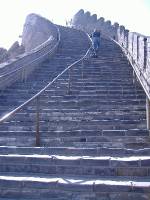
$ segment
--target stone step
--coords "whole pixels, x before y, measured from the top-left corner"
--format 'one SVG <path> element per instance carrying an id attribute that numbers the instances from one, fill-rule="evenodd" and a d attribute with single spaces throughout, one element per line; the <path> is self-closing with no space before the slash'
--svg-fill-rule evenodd
<path id="1" fill-rule="evenodd" d="M 86 148 L 95 148 L 99 147 L 104 148 L 124 148 L 133 149 L 150 148 L 150 146 L 149 137 L 122 137 L 118 137 L 114 136 L 113 139 L 111 139 L 107 137 L 69 137 L 70 138 L 64 137 L 57 137 L 53 138 L 48 136 L 43 136 L 41 132 L 40 137 L 40 144 L 41 146 L 60 147 L 67 147 Z M 32 135 L 20 136 L 16 136 L 15 134 L 12 136 L 8 136 L 10 137 L 5 136 L 1 136 L 0 139 L 0 145 L 15 146 L 25 147 L 26 146 L 31 146 L 31 147 L 35 146 L 35 140 L 36 134 Z"/>
<path id="2" fill-rule="evenodd" d="M 126 77 L 127 81 L 129 79 L 130 81 L 133 80 L 131 72 L 126 72 L 126 70 L 124 70 L 117 72 L 117 68 L 116 70 L 113 70 L 112 68 L 105 70 L 101 69 L 101 70 L 94 71 L 94 67 L 93 69 L 86 69 L 85 71 L 84 67 L 86 67 L 87 63 L 84 65 L 86 66 L 81 67 L 83 66 L 76 68 L 80 71 L 75 71 L 74 68 L 71 72 L 71 75 L 76 76 L 81 76 L 83 72 L 83 76 L 85 79 L 85 76 L 89 78 L 93 77 L 98 78 L 99 75 L 99 78 L 103 77 L 103 79 L 100 80 L 105 80 L 105 81 L 109 79 L 110 80 L 120 79 L 124 80 Z M 62 76 L 64 77 L 68 76 L 67 75 L 67 73 Z M 106 79 L 104 79 L 105 76 Z M 120 82 L 122 82 L 121 80 Z M 111 71 L 108 71 L 109 70 Z"/>
<path id="3" fill-rule="evenodd" d="M 108 114 L 108 113 L 116 115 L 116 113 L 120 113 L 119 112 L 125 115 L 125 117 L 127 112 L 132 115 L 137 114 L 137 115 L 141 113 L 141 117 L 146 112 L 145 109 L 145 105 L 130 105 L 126 106 L 110 105 L 105 106 L 105 107 L 102 105 L 96 106 L 98 105 L 92 105 L 89 107 L 80 107 L 76 105 L 72 106 L 73 105 L 65 105 L 65 108 L 58 104 L 59 105 L 49 105 L 48 107 L 43 105 L 40 105 L 41 114 L 42 113 L 61 113 L 68 114 L 68 112 L 71 116 L 71 113 L 86 113 L 93 112 L 102 113 L 105 115 L 104 113 Z M 7 106 L 9 105 L 2 105 L 4 106 L 0 106 L 0 111 L 6 113 L 7 113 L 13 109 L 14 107 L 15 109 L 15 105 Z M 23 113 L 27 111 L 29 112 L 27 113 L 35 113 L 36 111 L 36 106 L 33 104 L 22 110 Z M 142 117 L 141 119 L 143 119 Z"/>
<path id="4" fill-rule="evenodd" d="M 92 92 L 90 89 L 86 89 L 89 87 L 84 86 L 84 83 L 80 85 L 80 90 L 79 90 L 76 88 L 74 88 L 75 82 L 72 86 L 71 84 L 71 91 L 80 91 L 79 95 L 80 94 L 84 95 L 97 94 L 101 93 L 105 94 L 112 95 L 116 96 L 118 94 L 119 96 L 126 95 L 133 96 L 137 95 L 138 98 L 138 95 L 143 95 L 141 96 L 145 97 L 145 95 L 142 90 L 136 89 L 130 89 L 132 88 L 127 89 L 123 88 L 118 89 L 114 89 L 109 87 L 100 86 L 102 87 L 94 87 Z M 22 93 L 31 94 L 29 93 L 33 94 L 33 92 L 38 92 L 38 88 L 34 87 L 30 87 L 30 90 L 28 90 L 25 88 L 22 90 L 18 90 L 17 87 L 14 93 L 10 93 L 14 90 L 12 89 L 6 90 L 0 93 L 1 98 L 2 97 L 7 95 L 8 93 L 9 97 L 11 94 L 14 95 L 18 93 L 22 95 L 24 94 Z M 60 85 L 56 83 L 57 84 L 52 85 L 52 87 L 47 89 L 43 94 L 51 94 L 47 92 L 54 92 L 54 91 L 58 93 L 62 91 L 62 90 L 66 90 L 67 87 L 68 89 L 68 82 L 66 82 L 62 84 L 60 88 Z M 69 95 L 73 95 L 73 93 Z M 134 98 L 136 98 L 135 96 Z M 111 89 L 113 90 L 110 90 Z"/>
<path id="5" fill-rule="evenodd" d="M 7 198 L 3 197 L 5 198 L 0 198 L 0 200 L 18 200 L 18 198 L 13 198 L 9 197 L 11 198 Z M 21 197 L 23 198 L 19 198 L 19 200 L 26 200 L 28 199 Z M 57 198 L 53 199 L 51 197 L 51 200 L 59 200 L 59 199 L 55 199 Z M 45 197 L 43 200 L 47 200 L 49 199 L 45 199 Z M 34 200 L 32 199 L 30 198 L 30 200 Z M 42 199 L 40 197 L 40 200 L 42 200 Z M 61 200 L 62 199 L 60 199 L 60 200 Z"/>
<path id="6" fill-rule="evenodd" d="M 115 81 L 117 78 L 117 80 L 120 79 L 126 79 L 125 83 L 128 79 L 130 82 L 133 81 L 132 77 L 128 77 L 130 76 L 128 74 L 124 74 L 127 72 L 123 72 L 121 73 L 116 75 L 115 73 L 118 73 L 114 71 L 114 74 L 107 73 L 105 72 L 106 73 L 102 72 L 95 72 L 95 73 L 90 70 L 89 71 L 85 71 L 81 69 L 79 69 L 81 70 L 77 72 L 73 71 L 71 74 L 71 77 L 74 81 L 75 77 L 76 79 L 87 78 L 85 79 L 89 78 L 98 79 L 98 76 L 100 80 L 103 81 Z M 68 79 L 68 75 L 67 73 L 63 75 L 62 78 L 67 79 Z M 120 81 L 121 84 L 124 81 Z"/>
<path id="7" fill-rule="evenodd" d="M 110 142 L 83 142 L 85 143 L 81 142 L 69 142 L 61 143 L 63 142 L 58 143 L 58 141 L 54 143 L 54 141 L 50 143 L 50 142 L 45 140 L 43 144 L 42 142 L 41 145 L 45 146 L 58 147 L 68 147 L 85 148 L 120 148 L 135 149 L 150 148 L 150 144 L 148 143 L 138 142 L 126 143 L 118 142 L 114 143 Z M 20 145 L 19 141 L 18 143 L 15 143 L 19 146 L 26 146 L 24 145 Z M 15 145 L 13 141 L 11 145 Z M 34 143 L 35 144 L 34 140 L 33 142 L 32 145 L 32 147 Z M 31 146 L 30 144 L 29 146 Z"/>
<path id="8" fill-rule="evenodd" d="M 127 77 L 129 78 L 133 77 L 132 70 L 132 66 L 131 68 L 126 64 L 128 63 L 120 61 L 115 62 L 110 58 L 99 57 L 99 59 L 95 60 L 90 59 L 88 60 L 84 60 L 83 63 L 80 63 L 76 66 L 78 67 L 72 67 L 74 73 L 75 72 L 81 69 L 86 72 L 88 72 L 90 71 L 94 73 L 94 72 L 98 72 L 107 73 L 113 74 L 115 71 L 118 74 L 127 75 L 125 74 L 131 75 Z M 93 63 L 94 65 L 94 66 L 92 65 Z M 122 73 L 125 72 L 124 74 Z M 94 71 L 95 70 L 97 71 Z"/>
<path id="9" fill-rule="evenodd" d="M 55 91 L 50 92 L 49 95 L 47 92 L 46 94 L 44 93 L 41 98 L 41 101 L 46 101 L 52 99 L 52 101 L 60 101 L 66 100 L 71 101 L 69 100 L 76 101 L 87 101 L 91 99 L 94 101 L 104 101 L 104 100 L 108 102 L 111 101 L 113 102 L 118 101 L 124 102 L 127 101 L 127 103 L 130 102 L 138 102 L 136 101 L 143 103 L 141 102 L 145 103 L 145 96 L 142 95 L 144 94 L 126 94 L 122 93 L 113 95 L 114 94 L 105 91 L 105 92 L 97 94 L 96 92 L 92 94 L 92 95 L 80 92 L 79 95 L 71 94 L 73 95 L 67 95 L 67 87 L 66 90 L 66 95 L 62 96 L 62 90 L 61 93 L 57 92 L 59 94 L 57 95 Z M 10 93 L 6 95 L 0 95 L 0 101 L 3 105 L 4 104 L 9 101 L 12 102 L 12 97 L 14 102 L 19 102 L 24 101 L 32 97 L 32 95 L 36 94 L 36 93 L 32 91 L 33 92 L 28 93 L 27 92 L 25 96 L 22 92 L 22 94 L 18 93 L 20 94 L 15 93 L 13 94 Z M 65 94 L 65 91 L 64 92 Z"/>
<path id="10" fill-rule="evenodd" d="M 84 79 L 80 81 L 81 80 L 73 80 L 73 79 L 72 77 L 72 82 L 76 84 L 76 86 L 81 86 L 82 84 L 86 86 L 100 87 L 102 86 L 104 87 L 105 85 L 106 89 L 111 86 L 112 88 L 112 86 L 115 87 L 120 87 L 124 89 L 124 88 L 129 87 L 133 87 L 133 83 L 129 80 L 129 82 L 128 83 L 124 82 L 117 82 L 114 80 L 111 81 L 110 79 L 109 83 L 105 81 L 101 80 L 102 81 L 98 80 L 100 81 L 90 81 L 86 82 Z M 67 80 L 65 79 L 62 79 L 57 81 L 60 81 L 60 85 L 62 85 L 64 82 L 65 84 L 68 79 Z M 42 81 L 41 82 L 42 84 Z M 135 89 L 135 86 L 134 87 Z"/>
<path id="11" fill-rule="evenodd" d="M 126 129 L 128 125 L 128 129 L 132 129 L 135 128 L 139 129 L 146 128 L 146 121 L 145 119 L 135 120 L 119 120 L 121 119 L 116 120 L 106 119 L 108 120 L 104 120 L 98 119 L 100 120 L 78 119 L 71 119 L 65 118 L 67 119 L 61 119 L 56 121 L 49 118 L 48 117 L 46 121 L 44 121 L 40 120 L 40 124 L 41 128 L 55 127 L 55 128 L 60 127 L 64 127 L 64 129 L 64 130 L 71 130 L 69 129 L 65 129 L 66 128 L 68 127 L 68 123 L 72 130 L 75 129 L 77 129 L 79 127 L 86 127 L 91 130 L 93 128 L 91 127 L 96 128 L 100 130 L 116 129 L 118 128 L 116 127 L 121 127 L 117 129 L 119 129 Z M 11 121 L 5 122 L 1 125 L 1 131 L 3 126 L 4 127 L 6 128 L 7 125 L 8 130 L 12 131 L 14 127 L 16 131 L 18 127 L 30 127 L 34 126 L 35 123 L 34 118 L 32 121 L 28 119 L 27 119 L 24 121 L 20 119 L 20 121 L 15 121 L 12 119 Z M 78 129 L 82 129 L 84 128 L 80 128 Z M 19 128 L 18 130 L 20 130 Z M 45 130 L 44 128 L 43 130 Z"/>
<path id="12" fill-rule="evenodd" d="M 139 141 L 140 139 L 140 137 L 149 137 L 150 135 L 149 131 L 145 129 L 145 130 L 143 129 L 139 130 L 141 129 L 121 130 L 96 130 L 78 129 L 80 130 L 75 130 L 65 131 L 61 130 L 55 131 L 54 130 L 49 132 L 41 132 L 42 136 L 48 136 L 56 138 L 54 137 L 68 137 L 66 138 L 73 137 L 80 137 L 84 138 L 89 137 L 98 137 L 102 136 L 103 137 L 107 137 L 111 139 L 113 137 L 119 137 L 117 138 L 126 137 L 139 137 Z M 15 133 L 12 131 L 0 131 L 0 136 L 3 137 L 1 136 L 9 137 L 14 136 L 14 135 L 18 137 L 33 136 L 35 135 L 35 130 L 34 132 L 28 131 L 20 131 L 19 130 L 15 131 Z M 84 140 L 83 142 L 85 142 Z"/>
<path id="13" fill-rule="evenodd" d="M 137 95 L 144 95 L 143 90 L 139 89 L 141 90 L 134 90 L 136 91 L 129 89 L 125 89 L 121 90 L 119 89 L 115 90 L 111 89 L 113 90 L 107 90 L 107 92 L 105 87 L 100 88 L 96 88 L 92 90 L 85 90 L 81 87 L 80 86 L 80 90 L 75 89 L 71 87 L 71 94 L 82 94 L 86 95 L 85 94 L 90 96 L 92 94 L 112 94 L 125 95 L 127 94 L 132 95 L 136 94 Z M 61 94 L 65 92 L 66 95 L 66 92 L 67 84 L 65 90 L 61 86 L 61 90 L 60 88 L 57 84 L 56 86 L 53 86 L 53 88 L 48 88 L 44 93 L 48 94 L 52 93 L 56 93 Z M 13 92 L 16 93 L 17 95 L 17 93 L 21 94 L 25 93 L 30 94 L 30 93 L 32 94 L 38 92 L 37 88 L 31 88 L 33 89 L 29 88 L 32 90 L 28 90 L 24 88 L 25 89 L 17 89 Z M 11 89 L 7 89 L 5 90 L 4 90 L 2 94 L 4 93 L 5 95 L 8 91 L 8 93 L 14 91 Z M 57 87 L 57 91 L 56 89 Z"/>
<path id="14" fill-rule="evenodd" d="M 134 113 L 135 112 L 127 113 L 118 111 L 114 112 L 116 111 L 110 112 L 112 111 L 100 112 L 80 112 L 80 110 L 77 112 L 71 113 L 53 112 L 49 113 L 49 111 L 47 112 L 41 111 L 40 116 L 40 120 L 48 121 L 46 120 L 52 121 L 65 120 L 63 121 L 78 120 L 88 121 L 95 120 L 114 120 L 112 121 L 121 120 L 145 120 L 146 117 L 145 112 L 141 113 L 142 112 Z M 17 113 L 16 114 L 13 118 L 13 120 L 22 121 L 35 121 L 36 115 L 36 110 L 34 113 L 34 111 L 31 113 L 27 113 L 23 112 Z"/>
<path id="15" fill-rule="evenodd" d="M 85 143 L 85 145 L 89 143 L 100 144 L 105 142 L 107 146 L 107 144 L 112 143 L 114 142 L 116 146 L 122 144 L 126 143 L 127 144 L 137 143 L 141 144 L 141 143 L 145 144 L 149 144 L 150 142 L 150 137 L 141 135 L 142 136 L 126 136 L 120 135 L 122 136 L 116 136 L 112 135 L 111 137 L 103 135 L 97 135 L 91 136 L 85 135 L 76 135 L 70 134 L 70 136 L 68 132 L 66 135 L 64 130 L 64 133 L 50 132 L 40 132 L 41 143 L 54 143 L 59 143 L 57 146 L 60 144 L 63 145 L 70 143 L 80 143 L 84 145 Z M 17 132 L 2 132 L 1 130 L 2 135 L 0 137 L 0 143 L 4 142 L 8 140 L 9 141 L 13 140 L 15 142 L 20 139 L 20 141 L 27 141 L 32 138 L 34 138 L 31 140 L 35 140 L 35 132 L 24 131 L 24 132 L 19 131 Z M 73 133 L 75 132 L 74 130 Z M 57 133 L 56 135 L 54 134 Z"/>
<path id="16" fill-rule="evenodd" d="M 67 132 L 72 130 L 73 132 L 77 130 L 83 129 L 83 130 L 87 128 L 87 130 L 106 130 L 111 129 L 109 130 L 127 129 L 128 126 L 128 129 L 136 129 L 134 128 L 142 129 L 146 129 L 146 125 L 141 122 L 140 124 L 136 123 L 138 124 L 129 123 L 131 124 L 111 124 L 107 123 L 103 124 L 96 124 L 88 123 L 88 122 L 83 124 L 81 123 L 77 123 L 69 121 L 67 122 L 43 122 L 43 125 L 41 121 L 40 124 L 40 131 L 43 132 L 63 131 L 67 131 Z M 13 122 L 2 125 L 1 126 L 0 131 L 9 131 L 7 132 L 18 131 L 24 132 L 26 131 L 31 132 L 35 131 L 36 127 L 36 122 L 31 123 L 27 122 L 23 122 L 19 123 L 18 123 Z M 68 124 L 69 122 L 70 126 L 69 128 Z"/>
<path id="17" fill-rule="evenodd" d="M 71 92 L 75 91 L 79 92 L 80 90 L 80 93 L 84 92 L 88 94 L 88 93 L 93 91 L 93 92 L 98 94 L 99 93 L 111 94 L 115 94 L 116 92 L 122 95 L 125 94 L 138 94 L 136 95 L 140 94 L 138 93 L 143 94 L 143 91 L 141 89 L 137 89 L 130 87 L 112 86 L 107 86 L 109 87 L 103 86 L 97 86 L 99 87 L 91 86 L 86 86 L 83 84 L 79 85 L 81 86 L 76 86 L 76 83 L 72 83 L 70 88 Z M 60 90 L 60 93 L 65 92 L 68 90 L 68 80 L 65 84 L 59 85 L 57 84 L 50 88 L 45 91 L 54 91 L 54 87 L 56 90 L 55 92 L 59 93 Z M 41 89 L 47 85 L 47 83 L 44 83 L 43 86 L 41 85 L 33 87 L 32 84 L 24 87 L 23 91 L 27 92 L 28 93 L 32 92 L 36 93 L 40 91 Z M 11 88 L 9 92 L 11 92 L 15 89 L 16 89 L 15 93 L 18 93 L 20 90 L 22 94 L 22 90 L 20 88 L 18 91 L 16 87 L 13 88 Z"/>
<path id="18" fill-rule="evenodd" d="M 97 78 L 101 79 L 102 80 L 92 82 L 90 81 L 86 82 L 86 79 L 93 79 L 97 77 L 90 77 L 92 78 L 84 77 L 82 79 L 82 75 L 74 76 L 76 75 L 72 76 L 71 75 L 71 80 L 74 85 L 78 88 L 82 86 L 80 85 L 84 85 L 84 87 L 88 88 L 92 89 L 91 88 L 95 89 L 96 88 L 104 88 L 105 90 L 109 88 L 114 89 L 120 89 L 124 90 L 128 89 L 137 90 L 141 90 L 141 88 L 139 87 L 135 87 L 131 81 L 130 79 L 128 83 L 124 82 L 117 82 L 113 79 L 112 81 L 109 75 L 108 80 L 110 81 L 106 80 L 106 76 L 104 74 L 104 77 L 100 77 L 99 74 Z M 49 82 L 52 81 L 55 76 L 59 74 L 57 74 L 53 77 L 47 77 L 47 78 L 43 76 L 40 80 L 36 80 L 35 77 L 33 81 L 31 79 L 29 82 L 29 79 L 26 83 L 22 82 L 18 82 L 12 86 L 11 85 L 11 89 L 18 87 L 19 88 L 23 87 L 23 89 L 24 89 L 28 88 L 32 86 L 33 88 L 36 87 L 38 88 L 41 84 L 44 85 L 44 84 Z M 60 80 L 58 79 L 59 84 L 63 86 L 65 84 L 67 84 L 69 77 L 68 79 L 68 75 L 66 76 L 61 78 Z M 90 75 L 93 75 L 90 73 L 89 71 Z"/>
<path id="19" fill-rule="evenodd" d="M 104 91 L 114 90 L 114 93 L 116 89 L 116 91 L 121 90 L 122 92 L 125 91 L 131 91 L 132 89 L 132 93 L 135 89 L 135 87 L 133 86 L 123 86 L 125 87 L 119 86 L 113 86 L 109 85 L 108 87 L 102 85 L 97 87 L 93 86 L 89 86 L 83 85 L 82 88 L 82 90 L 106 90 Z M 77 86 L 74 84 L 73 86 L 72 84 L 72 89 L 76 90 L 80 90 L 81 88 L 81 86 Z M 140 88 L 139 91 L 141 90 Z"/>
<path id="20" fill-rule="evenodd" d="M 0 154 L 3 155 L 9 155 L 13 154 L 20 155 L 48 155 L 75 156 L 91 156 L 96 157 L 103 156 L 122 157 L 141 156 L 150 156 L 150 148 L 138 149 L 119 148 L 107 148 L 103 147 L 93 148 L 86 148 L 64 147 L 32 147 L 24 146 L 26 147 L 7 146 L 0 146 Z"/>
<path id="21" fill-rule="evenodd" d="M 132 200 L 131 199 L 147 200 L 149 197 L 150 180 L 141 178 L 140 179 L 132 178 L 100 178 L 101 179 L 95 178 L 94 180 L 91 178 L 78 177 L 60 176 L 55 177 L 40 175 L 40 177 L 37 175 L 28 176 L 24 173 L 16 174 L 10 174 L 5 173 L 0 176 L 0 183 L 1 187 L 0 192 L 2 198 L 30 198 L 37 199 L 53 197 L 58 197 L 60 196 L 64 198 L 64 200 L 70 200 L 70 199 L 74 200 L 78 199 L 89 200 L 99 200 L 104 199 L 108 200 L 121 199 Z M 144 190 L 144 195 L 142 194 Z"/>
<path id="22" fill-rule="evenodd" d="M 141 117 L 142 118 L 146 111 L 145 108 L 145 104 L 142 103 L 142 100 L 133 101 L 131 100 L 127 100 L 127 101 L 132 103 L 128 104 L 125 104 L 126 100 L 124 100 L 118 99 L 117 103 L 115 105 L 114 101 L 115 102 L 114 100 L 105 101 L 105 99 L 101 100 L 102 99 L 94 99 L 92 104 L 92 99 L 82 99 L 78 100 L 77 98 L 72 98 L 68 97 L 65 99 L 64 97 L 60 102 L 59 100 L 59 96 L 51 96 L 55 98 L 46 98 L 42 99 L 42 96 L 39 101 L 40 111 L 43 115 L 51 110 L 51 115 L 54 116 L 57 111 L 58 116 L 62 114 L 63 116 L 76 116 L 80 114 L 82 116 L 89 116 L 87 115 L 103 117 L 102 116 L 104 115 L 104 117 L 109 115 L 110 113 L 110 116 L 119 116 L 122 118 L 121 116 L 125 116 L 123 117 L 125 118 L 130 115 L 137 116 L 135 115 L 140 114 L 139 112 L 141 112 Z M 24 113 L 27 111 L 26 110 L 35 112 L 36 108 L 35 103 L 35 101 L 28 105 L 28 107 L 23 108 L 19 113 Z M 14 106 L 18 103 L 13 104 L 15 105 L 2 105 L 0 106 L 0 110 L 7 110 L 7 108 L 10 108 Z M 137 105 L 136 102 L 141 102 Z M 67 113 L 71 113 L 69 114 L 67 115 Z M 102 103 L 105 102 L 104 104 Z"/>
<path id="23" fill-rule="evenodd" d="M 71 96 L 62 96 L 55 94 L 51 94 L 50 96 L 46 95 L 42 95 L 42 96 L 40 99 L 40 104 L 45 103 L 50 103 L 53 107 L 53 104 L 60 104 L 65 102 L 72 105 L 77 104 L 86 104 L 92 99 L 96 106 L 98 103 L 103 104 L 104 101 L 106 105 L 107 104 L 113 104 L 117 103 L 121 104 L 122 102 L 123 106 L 126 102 L 128 106 L 130 104 L 132 105 L 137 103 L 138 104 L 144 104 L 145 102 L 145 98 L 143 97 L 137 96 L 139 97 L 133 96 L 135 97 L 125 96 L 118 96 L 118 98 L 112 95 L 107 94 L 103 94 L 95 96 L 93 94 L 93 98 L 89 95 L 90 96 L 75 96 L 77 95 Z M 21 95 L 19 95 L 19 93 L 17 98 L 16 95 L 9 95 L 6 97 L 3 96 L 0 100 L 1 105 L 18 105 L 20 102 L 20 104 L 24 102 L 32 97 L 32 94 L 29 94 L 25 96 L 23 94 Z"/>
<path id="24" fill-rule="evenodd" d="M 42 197 L 44 198 L 37 198 L 40 200 L 66 200 L 66 196 L 64 197 L 58 195 L 58 196 L 53 194 L 53 197 L 49 198 L 48 197 L 46 198 Z M 19 197 L 13 198 L 9 197 L 11 198 L 7 198 L 3 197 L 5 198 L 0 198 L 0 200 L 30 200 L 28 199 L 33 200 L 35 199 L 32 198 L 30 198 L 26 197 L 28 198 L 21 197 L 17 198 Z M 52 195 L 52 194 L 51 193 L 51 195 Z M 56 196 L 57 196 L 57 197 L 56 198 Z"/>
<path id="25" fill-rule="evenodd" d="M 65 107 L 72 106 L 76 106 L 80 108 L 80 106 L 85 106 L 85 107 L 93 105 L 98 106 L 102 105 L 104 107 L 108 105 L 109 106 L 129 106 L 134 105 L 136 106 L 141 105 L 145 105 L 145 98 L 144 100 L 140 99 L 130 99 L 132 100 L 126 99 L 127 100 L 117 99 L 113 100 L 109 99 L 92 99 L 92 101 L 87 99 L 87 100 L 82 99 L 72 100 L 71 99 L 59 101 L 58 102 L 53 99 L 54 100 L 48 99 L 47 100 L 47 101 L 42 100 L 42 97 L 40 100 L 41 105 L 54 106 L 58 106 L 62 107 L 67 106 Z"/>
<path id="26" fill-rule="evenodd" d="M 137 149 L 146 148 L 150 148 L 150 143 L 146 141 L 139 141 L 139 142 L 135 140 L 136 141 L 128 141 L 130 140 L 122 142 L 124 141 L 120 140 L 122 141 L 118 141 L 106 142 L 105 140 L 102 142 L 84 142 L 85 140 L 84 138 L 80 138 L 82 139 L 78 142 L 79 141 L 70 142 L 72 141 L 64 141 L 64 142 L 58 138 L 54 139 L 56 140 L 52 140 L 52 141 L 46 138 L 43 138 L 43 141 L 41 138 L 41 146 L 61 147 L 68 147 L 85 148 L 98 148 L 96 147 L 105 148 L 120 148 Z M 15 145 L 15 144 L 19 146 L 27 146 L 25 145 L 32 146 L 35 144 L 35 140 L 30 139 L 30 145 L 27 144 L 29 144 L 29 142 L 23 143 L 21 144 L 18 139 L 18 143 L 10 140 L 10 146 Z M 22 140 L 25 141 L 25 140 L 26 139 Z"/>
<path id="27" fill-rule="evenodd" d="M 20 172 L 29 173 L 37 173 L 35 174 L 41 173 L 49 175 L 57 175 L 86 176 L 93 176 L 93 178 L 103 177 L 110 176 L 115 176 L 115 177 L 119 176 L 142 177 L 149 178 L 150 172 L 150 157 L 148 156 L 120 157 L 113 157 L 107 156 L 99 157 L 77 156 L 72 156 L 46 155 L 19 155 L 12 154 L 8 155 L 0 155 L 0 174 L 4 172 L 15 173 L 22 173 Z"/>
<path id="28" fill-rule="evenodd" d="M 123 82 L 109 79 L 109 82 L 104 79 L 100 80 L 101 77 L 98 78 L 100 79 L 92 80 L 92 78 L 87 79 L 80 77 L 82 76 L 76 77 L 78 76 L 72 76 L 71 79 L 72 83 L 77 85 L 76 86 L 86 85 L 84 86 L 97 87 L 95 88 L 102 87 L 107 87 L 104 89 L 110 88 L 111 86 L 112 90 L 114 88 L 120 88 L 125 89 L 129 87 L 136 89 L 141 89 L 141 88 L 137 86 L 137 87 L 134 86 L 132 80 L 129 80 L 128 78 L 128 82 Z M 12 87 L 11 87 L 12 89 L 18 87 L 28 87 L 32 85 L 32 87 L 36 87 L 34 86 L 39 85 L 46 83 L 47 82 L 49 82 L 54 78 L 49 76 L 47 77 L 43 75 L 40 80 L 36 80 L 37 76 L 36 74 L 34 79 L 34 76 L 33 79 L 35 80 L 27 80 L 27 82 L 25 83 L 17 83 Z M 67 83 L 68 81 L 68 77 L 63 77 L 60 79 L 58 79 L 59 84 L 62 85 Z M 104 77 L 105 79 L 105 76 Z"/>

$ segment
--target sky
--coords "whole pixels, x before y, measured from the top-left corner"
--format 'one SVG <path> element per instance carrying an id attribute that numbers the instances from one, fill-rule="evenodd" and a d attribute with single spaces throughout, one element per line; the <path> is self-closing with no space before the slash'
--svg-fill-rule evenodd
<path id="1" fill-rule="evenodd" d="M 106 20 L 110 20 L 112 23 L 117 22 L 121 25 L 124 25 L 126 29 L 128 29 L 133 32 L 138 32 L 144 35 L 150 36 L 150 0 L 0 0 L 0 47 L 3 47 L 7 49 L 16 41 L 19 40 L 19 35 L 21 35 L 23 30 L 23 26 L 25 22 L 26 16 L 31 13 L 39 14 L 44 17 L 57 24 L 61 25 L 65 25 L 66 20 L 70 20 L 80 9 L 84 9 L 85 12 L 88 11 L 92 14 L 97 14 L 98 18 L 103 16 Z"/>

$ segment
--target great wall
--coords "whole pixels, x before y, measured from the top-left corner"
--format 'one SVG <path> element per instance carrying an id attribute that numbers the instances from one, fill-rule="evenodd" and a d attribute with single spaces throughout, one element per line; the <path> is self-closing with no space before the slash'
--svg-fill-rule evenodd
<path id="1" fill-rule="evenodd" d="M 70 22 L 69 27 L 57 25 L 40 16 L 32 14 L 27 17 L 22 37 L 22 43 L 25 52 L 20 54 L 0 65 L 0 200 L 100 200 L 150 200 L 150 117 L 149 60 L 150 56 L 149 49 L 149 37 L 130 32 L 116 22 L 113 26 L 109 20 L 105 22 L 104 18 L 97 19 L 97 16 L 80 10 Z M 98 58 L 90 57 L 91 43 L 88 36 L 95 28 L 100 29 L 102 34 Z"/>

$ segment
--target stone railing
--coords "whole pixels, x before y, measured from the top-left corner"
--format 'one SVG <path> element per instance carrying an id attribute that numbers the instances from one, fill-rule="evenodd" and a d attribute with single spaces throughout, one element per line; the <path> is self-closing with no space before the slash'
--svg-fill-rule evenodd
<path id="1" fill-rule="evenodd" d="M 119 24 L 117 23 L 111 24 L 111 21 L 105 21 L 102 17 L 98 19 L 97 20 L 97 15 L 91 15 L 90 12 L 84 12 L 84 10 L 80 10 L 73 18 L 71 21 L 71 26 L 75 28 L 80 29 L 90 34 L 96 28 L 100 30 L 101 30 L 102 36 L 102 37 L 106 37 L 108 36 L 110 37 L 120 46 L 132 65 L 133 68 L 142 86 L 146 93 L 148 98 L 150 99 L 150 37 L 145 36 L 138 33 L 133 32 L 129 32 L 124 26 L 119 26 Z"/>
<path id="2" fill-rule="evenodd" d="M 15 82 L 15 81 L 20 80 L 25 81 L 30 73 L 40 66 L 40 65 L 44 60 L 48 59 L 53 56 L 53 55 L 56 51 L 60 40 L 60 35 L 59 30 L 54 24 L 56 32 L 55 33 L 56 37 L 54 37 L 51 35 L 48 40 L 43 43 L 29 52 L 27 53 L 22 54 L 18 56 L 14 59 L 12 59 L 5 63 L 0 64 L 0 89 L 3 89 L 8 86 Z"/>
<path id="3" fill-rule="evenodd" d="M 118 40 L 118 44 L 120 45 L 131 64 L 137 77 L 141 84 L 148 98 L 150 99 L 150 37 L 147 37 L 137 33 L 129 32 L 128 35 L 128 39 L 121 42 L 121 44 Z"/>

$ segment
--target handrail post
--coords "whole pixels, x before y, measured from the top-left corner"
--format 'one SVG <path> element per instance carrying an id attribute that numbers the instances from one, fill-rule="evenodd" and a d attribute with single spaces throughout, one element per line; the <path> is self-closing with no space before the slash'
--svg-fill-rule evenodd
<path id="1" fill-rule="evenodd" d="M 146 117 L 147 125 L 147 129 L 150 130 L 150 101 L 146 95 Z"/>
<path id="2" fill-rule="evenodd" d="M 25 73 L 25 69 L 23 69 L 22 72 L 22 74 L 21 79 L 23 83 L 24 81 Z"/>
<path id="3" fill-rule="evenodd" d="M 84 77 L 84 70 L 83 72 L 84 68 L 84 61 L 82 59 L 81 67 L 82 65 L 81 69 L 82 69 L 81 75 L 82 73 L 82 81 Z"/>
<path id="4" fill-rule="evenodd" d="M 132 74 L 133 78 L 133 84 L 135 84 L 136 80 L 136 75 L 134 69 L 133 70 L 133 76 Z"/>
<path id="5" fill-rule="evenodd" d="M 147 55 L 148 57 L 147 53 L 148 55 L 147 48 L 148 48 L 147 45 L 147 38 L 144 38 L 144 70 L 147 66 Z"/>
<path id="6" fill-rule="evenodd" d="M 40 146 L 40 124 L 39 119 L 40 121 L 40 115 L 39 102 L 39 97 L 37 97 L 36 100 L 36 144 L 34 145 L 39 146 Z"/>
<path id="7" fill-rule="evenodd" d="M 27 69 L 25 69 L 24 72 L 24 81 L 26 84 L 27 78 Z"/>
<path id="8" fill-rule="evenodd" d="M 22 82 L 26 83 L 27 79 L 27 74 L 26 70 L 28 69 L 23 69 L 22 72 L 22 76 L 21 74 L 22 78 L 21 76 Z"/>
<path id="9" fill-rule="evenodd" d="M 68 74 L 69 72 L 68 77 L 68 89 L 67 93 L 69 94 L 70 93 L 71 83 L 71 69 L 69 69 L 69 70 Z"/>

